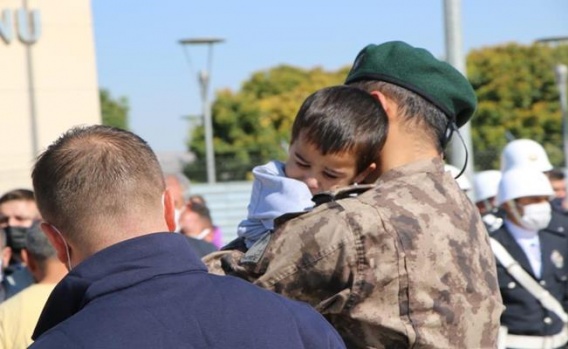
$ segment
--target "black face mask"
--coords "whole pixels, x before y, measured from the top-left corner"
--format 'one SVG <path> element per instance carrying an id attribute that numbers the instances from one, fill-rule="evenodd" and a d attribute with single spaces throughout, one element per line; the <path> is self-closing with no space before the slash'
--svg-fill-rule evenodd
<path id="1" fill-rule="evenodd" d="M 7 238 L 7 246 L 11 247 L 14 251 L 19 251 L 25 248 L 26 240 L 26 236 L 29 228 L 25 227 L 8 226 L 4 228 L 5 233 Z"/>

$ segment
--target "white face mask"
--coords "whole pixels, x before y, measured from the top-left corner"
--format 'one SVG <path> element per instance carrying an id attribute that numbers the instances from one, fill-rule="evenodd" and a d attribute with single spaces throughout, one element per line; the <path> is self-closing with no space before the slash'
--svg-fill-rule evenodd
<path id="1" fill-rule="evenodd" d="M 181 230 L 180 221 L 181 215 L 183 211 L 178 209 L 175 209 L 174 213 L 174 217 L 176 226 L 175 227 L 175 232 L 179 232 Z"/>
<path id="2" fill-rule="evenodd" d="M 522 208 L 524 212 L 521 218 L 518 211 L 514 205 L 513 214 L 518 221 L 521 226 L 526 229 L 532 231 L 538 231 L 543 229 L 547 227 L 551 220 L 551 205 L 547 202 L 526 205 Z"/>

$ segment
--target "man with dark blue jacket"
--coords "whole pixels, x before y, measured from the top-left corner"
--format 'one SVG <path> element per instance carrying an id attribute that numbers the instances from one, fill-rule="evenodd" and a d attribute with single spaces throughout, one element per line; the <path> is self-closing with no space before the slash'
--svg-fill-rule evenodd
<path id="1" fill-rule="evenodd" d="M 67 264 L 70 273 L 56 286 L 45 307 L 35 330 L 33 348 L 336 348 L 345 348 L 342 340 L 324 318 L 305 304 L 292 301 L 234 278 L 210 275 L 183 235 L 169 233 L 175 228 L 173 199 L 165 187 L 162 172 L 154 154 L 145 141 L 129 132 L 102 125 L 71 129 L 49 147 L 38 159 L 32 174 L 37 203 L 44 219 L 42 229 L 56 249 L 59 259 Z"/>

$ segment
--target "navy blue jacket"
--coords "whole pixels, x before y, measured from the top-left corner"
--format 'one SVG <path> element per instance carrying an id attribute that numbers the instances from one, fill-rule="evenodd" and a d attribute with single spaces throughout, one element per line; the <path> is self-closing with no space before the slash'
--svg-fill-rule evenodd
<path id="1" fill-rule="evenodd" d="M 99 252 L 81 263 L 58 284 L 49 298 L 36 327 L 33 337 L 36 341 L 30 348 L 122 348 L 287 348 L 345 348 L 342 340 L 337 333 L 320 314 L 305 304 L 290 300 L 236 278 L 211 275 L 194 253 L 184 236 L 172 233 L 156 233 L 118 243 Z"/>
<path id="2" fill-rule="evenodd" d="M 504 225 L 490 235 L 501 243 L 515 260 L 544 288 L 561 303 L 566 311 L 568 307 L 568 238 L 563 228 L 563 222 L 556 217 L 547 228 L 539 231 L 542 264 L 541 277 L 537 278 L 532 270 L 527 256 Z M 506 308 L 501 317 L 501 324 L 509 328 L 509 333 L 522 335 L 543 336 L 553 335 L 561 331 L 564 325 L 562 321 L 552 312 L 544 308 L 541 303 L 517 282 L 505 269 L 499 262 L 497 265 L 500 290 Z"/>

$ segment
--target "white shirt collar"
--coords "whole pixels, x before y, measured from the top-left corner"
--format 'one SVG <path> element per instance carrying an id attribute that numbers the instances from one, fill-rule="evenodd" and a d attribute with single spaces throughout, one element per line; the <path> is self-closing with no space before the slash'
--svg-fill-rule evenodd
<path id="1" fill-rule="evenodd" d="M 517 241 L 519 240 L 532 239 L 536 237 L 538 237 L 538 231 L 536 231 L 528 230 L 522 227 L 520 227 L 512 222 L 507 218 L 505 218 L 504 223 L 509 232 L 510 232 Z"/>

